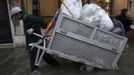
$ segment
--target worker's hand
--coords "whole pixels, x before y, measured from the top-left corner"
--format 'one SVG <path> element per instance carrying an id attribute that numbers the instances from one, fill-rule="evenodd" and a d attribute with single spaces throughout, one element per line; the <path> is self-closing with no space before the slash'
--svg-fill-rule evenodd
<path id="1" fill-rule="evenodd" d="M 31 28 L 27 30 L 27 32 L 28 34 L 32 34 L 34 30 L 32 29 L 34 28 Z"/>

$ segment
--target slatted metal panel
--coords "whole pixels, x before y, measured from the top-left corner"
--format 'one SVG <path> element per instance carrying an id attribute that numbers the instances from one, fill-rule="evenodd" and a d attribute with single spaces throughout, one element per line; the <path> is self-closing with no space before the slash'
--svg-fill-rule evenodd
<path id="1" fill-rule="evenodd" d="M 84 36 L 88 38 L 90 38 L 93 32 L 94 28 L 92 27 L 90 27 L 85 24 L 72 20 L 69 19 L 64 17 L 62 20 L 60 28 L 63 29 L 64 29 L 68 31 L 70 31 L 74 33 L 78 34 L 82 36 Z"/>
<path id="2" fill-rule="evenodd" d="M 126 41 L 125 40 L 126 38 L 125 37 L 121 37 L 117 35 L 111 34 L 105 31 L 99 30 L 97 30 L 94 36 L 93 40 L 94 40 L 105 45 L 108 45 L 112 47 L 113 49 L 111 50 L 117 51 L 121 49 L 124 45 L 124 44 Z"/>
<path id="3" fill-rule="evenodd" d="M 87 25 L 89 25 L 89 24 L 82 22 L 78 20 L 72 18 L 66 15 L 62 14 L 60 14 L 57 21 L 55 29 L 61 28 L 59 29 L 64 29 L 71 32 L 85 37 L 90 38 L 91 38 L 91 36 L 95 28 Z"/>

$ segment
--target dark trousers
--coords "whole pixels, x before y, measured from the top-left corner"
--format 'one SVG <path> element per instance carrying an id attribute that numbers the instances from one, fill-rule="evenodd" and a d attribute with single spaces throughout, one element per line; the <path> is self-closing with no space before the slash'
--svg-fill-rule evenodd
<path id="1" fill-rule="evenodd" d="M 30 50 L 31 48 L 29 46 L 29 55 L 30 61 L 30 65 L 32 69 L 32 71 L 36 70 L 40 67 L 35 65 L 34 65 L 36 57 L 37 51 L 38 50 L 35 46 L 32 50 Z M 59 65 L 59 63 L 52 57 L 53 56 L 45 52 L 43 56 L 43 60 L 44 60 L 49 64 L 53 66 Z M 41 54 L 42 53 L 38 54 L 41 55 Z"/>

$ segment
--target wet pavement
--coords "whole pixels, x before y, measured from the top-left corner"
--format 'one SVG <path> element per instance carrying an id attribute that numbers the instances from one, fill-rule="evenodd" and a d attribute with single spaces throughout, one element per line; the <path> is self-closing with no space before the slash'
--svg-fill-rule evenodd
<path id="1" fill-rule="evenodd" d="M 93 71 L 89 72 L 82 71 L 84 72 L 79 71 L 80 64 L 77 63 L 72 61 L 67 60 L 62 58 L 57 58 L 56 56 L 56 58 L 60 63 L 61 61 L 61 65 L 58 67 L 53 67 L 49 65 L 43 61 L 41 63 L 40 67 L 40 71 L 42 74 L 43 75 L 134 75 L 134 48 L 133 43 L 134 45 L 134 39 L 133 41 L 132 39 L 128 41 L 128 44 L 124 50 L 120 58 L 118 63 L 119 69 L 117 70 L 108 70 L 94 69 Z M 25 47 L 13 48 L 9 47 L 7 48 L 0 48 L 0 75 L 29 75 L 30 71 L 30 69 L 28 55 L 27 50 L 26 52 Z"/>

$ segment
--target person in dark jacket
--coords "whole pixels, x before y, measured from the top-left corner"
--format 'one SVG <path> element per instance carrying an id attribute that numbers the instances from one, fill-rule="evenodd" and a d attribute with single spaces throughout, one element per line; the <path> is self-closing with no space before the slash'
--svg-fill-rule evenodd
<path id="1" fill-rule="evenodd" d="M 120 23 L 121 21 L 124 26 L 125 32 L 127 32 L 131 30 L 130 25 L 132 24 L 132 20 L 128 17 L 127 12 L 128 14 L 128 9 L 125 8 L 121 10 L 121 14 L 116 17 L 116 19 L 120 21 Z"/>
<path id="2" fill-rule="evenodd" d="M 19 7 L 15 7 L 11 9 L 11 14 L 12 16 L 10 17 L 20 20 L 22 19 L 24 24 L 24 29 L 26 37 L 26 45 L 29 52 L 30 63 L 32 70 L 32 74 L 30 75 L 40 75 L 38 71 L 36 70 L 40 67 L 35 65 L 34 65 L 36 57 L 37 49 L 38 48 L 33 48 L 32 51 L 29 45 L 31 43 L 32 43 L 36 42 L 40 40 L 40 37 L 36 36 L 32 34 L 34 32 L 40 34 L 41 34 L 41 28 L 45 29 L 46 27 L 41 19 L 42 18 L 40 18 L 36 16 L 31 15 L 24 13 L 23 12 L 21 8 Z M 45 53 L 43 57 L 44 60 L 49 64 L 53 66 L 58 65 L 60 64 L 50 55 L 51 54 Z M 42 45 L 44 44 L 39 44 Z"/>
<path id="3" fill-rule="evenodd" d="M 123 24 L 113 16 L 110 16 L 111 19 L 114 25 L 114 27 L 110 32 L 123 36 L 127 36 L 125 34 L 125 30 Z"/>

